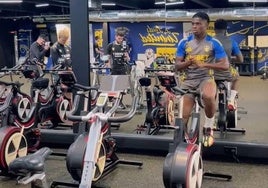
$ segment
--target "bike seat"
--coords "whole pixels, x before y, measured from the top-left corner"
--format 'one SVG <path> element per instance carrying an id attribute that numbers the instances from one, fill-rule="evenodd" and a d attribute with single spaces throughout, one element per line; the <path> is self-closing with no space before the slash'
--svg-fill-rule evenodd
<path id="1" fill-rule="evenodd" d="M 219 89 L 223 89 L 221 90 L 226 89 L 226 85 L 225 84 L 226 80 L 215 80 L 216 84 L 218 88 Z"/>
<path id="2" fill-rule="evenodd" d="M 45 160 L 52 152 L 52 150 L 51 149 L 47 147 L 43 147 L 35 152 L 35 153 L 27 155 L 27 156 L 17 158 L 10 163 L 9 166 L 9 172 L 13 174 L 20 175 L 25 175 L 25 176 L 29 173 L 35 174 L 36 173 L 40 173 L 44 172 L 44 164 Z"/>
<path id="3" fill-rule="evenodd" d="M 147 87 L 151 85 L 151 79 L 147 77 L 143 77 L 139 79 L 139 82 L 141 86 L 143 86 Z"/>
<path id="4" fill-rule="evenodd" d="M 32 84 L 33 88 L 40 89 L 44 89 L 48 87 L 49 83 L 49 79 L 47 78 L 43 78 L 41 77 L 37 79 L 32 82 Z"/>

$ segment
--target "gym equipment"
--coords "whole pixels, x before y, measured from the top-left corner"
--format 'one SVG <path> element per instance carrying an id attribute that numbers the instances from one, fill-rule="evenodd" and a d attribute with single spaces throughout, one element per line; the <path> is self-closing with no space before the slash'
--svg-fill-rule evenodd
<path id="1" fill-rule="evenodd" d="M 27 152 L 30 151 L 35 150 L 38 146 L 40 142 L 40 133 L 39 129 L 33 126 L 33 120 L 26 122 L 17 121 L 18 109 L 19 103 L 24 100 L 32 100 L 27 94 L 21 92 L 20 87 L 24 84 L 17 82 L 13 82 L 12 75 L 17 69 L 20 65 L 10 69 L 4 69 L 4 71 L 9 73 L 11 78 L 11 82 L 7 82 L 1 81 L 0 84 L 4 86 L 5 94 L 1 96 L 3 102 L 0 107 L 1 126 L 0 131 L 0 166 L 1 174 L 6 175 L 8 167 L 11 161 L 18 157 L 21 157 L 27 155 Z M 25 121 L 26 117 L 23 117 Z"/>
<path id="2" fill-rule="evenodd" d="M 45 147 L 38 150 L 34 153 L 23 157 L 17 158 L 12 161 L 9 166 L 9 173 L 13 174 L 17 176 L 17 183 L 25 185 L 31 183 L 31 187 L 33 188 L 37 187 L 38 183 L 41 182 L 42 188 L 47 188 L 49 187 L 47 181 L 45 171 L 45 159 L 53 152 L 49 148 Z"/>
<path id="3" fill-rule="evenodd" d="M 203 174 L 202 150 L 202 141 L 203 137 L 202 132 L 200 128 L 200 111 L 198 99 L 201 96 L 195 91 L 187 90 L 185 91 L 176 86 L 172 85 L 171 90 L 176 96 L 176 101 L 178 104 L 178 118 L 175 119 L 175 127 L 173 141 L 169 148 L 169 152 L 166 157 L 163 167 L 163 181 L 166 188 L 180 187 L 191 188 L 201 188 L 204 172 Z M 183 101 L 183 94 L 193 94 L 195 98 L 195 107 L 192 114 L 192 119 L 190 128 L 184 128 L 184 125 L 182 117 Z M 210 173 L 205 175 L 207 176 L 221 178 L 228 180 L 230 180 L 232 177 L 228 175 L 216 174 Z M 167 79 L 165 80 L 170 80 L 171 75 L 160 74 Z"/>
<path id="4" fill-rule="evenodd" d="M 77 109 L 77 105 L 67 114 L 68 119 L 75 121 L 82 121 L 81 126 L 84 126 L 85 132 L 79 135 L 75 141 L 70 147 L 67 154 L 66 162 L 68 170 L 73 179 L 79 182 L 79 187 L 85 187 L 90 188 L 92 183 L 98 180 L 103 176 L 107 174 L 114 169 L 115 166 L 119 164 L 142 166 L 142 162 L 120 160 L 114 152 L 115 142 L 110 133 L 110 122 L 125 122 L 129 120 L 134 116 L 137 106 L 138 97 L 134 96 L 132 103 L 132 107 L 129 112 L 129 113 L 121 116 L 111 117 L 119 106 L 120 102 L 120 97 L 116 97 L 113 106 L 107 112 L 105 109 L 109 100 L 109 94 L 103 91 L 99 94 L 95 107 L 85 115 L 73 115 Z M 65 185 L 76 186 L 78 185 L 73 183 L 59 182 L 54 181 L 51 186 L 55 187 L 59 185 Z M 127 75 L 121 75 L 119 76 L 113 75 L 108 77 L 113 80 L 127 78 Z M 113 85 L 114 96 L 118 96 L 122 91 L 117 86 Z M 79 93 L 75 97 L 75 104 L 78 104 L 81 97 Z M 83 87 L 84 91 L 89 87 Z"/>
<path id="5" fill-rule="evenodd" d="M 225 80 L 216 80 L 216 84 L 218 88 L 218 112 L 219 110 L 217 121 L 217 128 L 214 130 L 219 131 L 222 133 L 227 132 L 239 132 L 245 134 L 246 130 L 244 129 L 238 129 L 237 127 L 238 121 L 237 123 L 238 118 L 238 114 L 237 113 L 238 109 L 237 108 L 237 104 L 238 100 L 236 96 L 235 101 L 235 109 L 230 109 L 228 108 L 228 104 L 227 97 L 229 96 L 228 92 L 230 91 L 230 82 L 228 82 Z"/>
<path id="6" fill-rule="evenodd" d="M 0 108 L 1 119 L 0 138 L 1 142 L 0 147 L 1 152 L 0 157 L 1 159 L 0 168 L 3 175 L 7 174 L 7 169 L 10 162 L 16 158 L 27 155 L 27 152 L 36 150 L 40 143 L 40 131 L 38 128 L 38 123 L 50 120 L 56 122 L 64 119 L 66 110 L 70 110 L 66 104 L 67 103 L 60 91 L 59 86 L 61 84 L 55 85 L 53 92 L 50 93 L 49 97 L 44 99 L 41 93 L 44 89 L 48 88 L 48 78 L 41 77 L 37 78 L 33 77 L 34 69 L 23 69 L 24 76 L 27 78 L 34 78 L 32 82 L 32 89 L 34 93 L 34 100 L 26 94 L 21 92 L 20 88 L 23 84 L 12 82 L 5 82 L 1 81 L 0 84 L 4 85 L 5 91 L 9 86 L 11 88 Z M 59 75 L 59 79 L 63 84 L 72 85 L 75 83 L 75 78 L 73 74 L 66 74 L 66 72 L 61 72 Z M 13 73 L 22 70 L 22 64 L 9 69 L 3 69 L 3 71 L 10 73 L 11 79 Z M 68 77 L 67 81 L 63 77 Z M 57 114 L 56 111 L 56 107 L 58 107 Z"/>
<path id="7" fill-rule="evenodd" d="M 44 77 L 45 74 L 38 73 L 39 77 L 34 76 L 34 70 L 30 69 L 24 69 L 23 72 L 24 77 L 32 80 L 31 91 L 33 100 L 32 104 L 26 100 L 22 101 L 19 105 L 19 111 L 18 115 L 21 120 L 24 116 L 28 118 L 27 121 L 35 116 L 34 125 L 38 126 L 39 123 L 43 123 L 49 120 L 53 123 L 51 126 L 46 128 L 52 128 L 56 127 L 61 123 L 69 123 L 65 117 L 65 113 L 70 110 L 72 105 L 71 102 L 72 99 L 70 97 L 66 97 L 65 93 L 70 92 L 70 88 L 76 83 L 76 77 L 72 71 L 64 70 L 59 70 L 62 66 L 62 64 L 58 64 L 51 70 L 45 72 L 50 74 L 52 83 L 49 87 L 49 79 Z"/>
<path id="8" fill-rule="evenodd" d="M 174 102 L 175 96 L 170 89 L 176 85 L 177 85 L 177 80 L 171 72 L 166 72 L 163 76 L 159 70 L 153 70 L 156 72 L 158 80 L 161 86 L 157 85 L 153 87 L 153 98 L 152 96 L 152 92 L 150 87 L 151 85 L 151 79 L 147 77 L 143 77 L 139 79 L 140 85 L 145 88 L 147 108 L 146 117 L 145 121 L 143 125 L 138 125 L 137 129 L 137 133 L 140 133 L 145 130 L 145 134 L 152 135 L 158 134 L 161 129 L 174 129 L 174 108 L 175 104 Z M 173 76 L 168 76 L 168 74 L 172 75 Z M 154 105 L 153 103 L 153 99 L 154 97 Z"/>

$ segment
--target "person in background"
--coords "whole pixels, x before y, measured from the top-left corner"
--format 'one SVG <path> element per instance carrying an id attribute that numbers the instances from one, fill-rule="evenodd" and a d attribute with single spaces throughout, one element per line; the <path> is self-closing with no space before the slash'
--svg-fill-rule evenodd
<path id="1" fill-rule="evenodd" d="M 111 74 L 114 75 L 124 75 L 128 74 L 129 69 L 128 66 L 128 62 L 130 61 L 129 52 L 129 48 L 125 40 L 124 42 L 125 35 L 125 31 L 123 30 L 118 29 L 116 32 L 115 36 L 115 40 L 113 42 L 109 43 L 106 49 L 106 54 L 109 55 L 109 59 L 108 66 L 112 67 L 111 68 Z"/>
<path id="2" fill-rule="evenodd" d="M 58 38 L 57 42 L 55 42 L 51 48 L 50 53 L 52 61 L 53 66 L 57 65 L 58 63 L 62 63 L 62 66 L 66 68 L 71 67 L 71 48 L 68 44 L 67 46 L 67 42 L 69 38 L 70 33 L 68 28 L 62 28 L 58 33 Z"/>
<path id="3" fill-rule="evenodd" d="M 29 54 L 30 61 L 34 60 L 35 61 L 41 66 L 45 65 L 44 64 L 44 57 L 47 56 L 47 57 L 49 56 L 50 42 L 46 42 L 46 35 L 42 34 L 40 34 L 35 42 L 32 43 L 30 47 Z"/>
<path id="4" fill-rule="evenodd" d="M 241 52 L 237 43 L 233 40 L 230 37 L 226 36 L 227 30 L 227 22 L 223 19 L 219 19 L 214 22 L 215 35 L 216 33 L 215 38 L 219 40 L 222 44 L 227 55 L 230 63 L 230 67 L 229 70 L 225 71 L 215 71 L 214 74 L 215 80 L 226 80 L 230 82 L 231 82 L 231 90 L 230 95 L 228 99 L 228 106 L 229 110 L 235 110 L 235 106 L 234 104 L 235 98 L 237 94 L 238 84 L 238 80 L 239 74 L 237 70 L 235 69 L 235 65 L 233 64 L 234 60 L 236 62 L 242 63 L 244 61 L 243 56 Z"/>
<path id="5" fill-rule="evenodd" d="M 212 146 L 214 142 L 213 129 L 214 124 L 215 120 L 214 116 L 216 111 L 216 86 L 213 75 L 213 70 L 228 70 L 229 66 L 228 60 L 225 52 L 220 42 L 207 34 L 207 30 L 209 25 L 210 20 L 208 15 L 204 12 L 199 12 L 194 14 L 192 18 L 192 34 L 186 38 L 182 39 L 179 43 L 177 49 L 176 56 L 175 71 L 184 71 L 186 76 L 184 80 L 181 84 L 182 89 L 188 89 L 199 90 L 201 94 L 204 105 L 205 117 L 205 123 L 203 126 L 203 144 L 206 148 Z M 187 125 L 188 120 L 190 116 L 195 102 L 194 98 L 191 94 L 187 94 L 182 98 L 184 99 L 183 110 L 183 116 L 184 124 Z"/>
<path id="6" fill-rule="evenodd" d="M 100 62 L 100 58 L 103 53 L 101 50 L 100 46 L 99 45 L 99 40 L 100 40 L 99 36 L 95 36 L 94 48 L 94 52 L 95 62 Z"/>

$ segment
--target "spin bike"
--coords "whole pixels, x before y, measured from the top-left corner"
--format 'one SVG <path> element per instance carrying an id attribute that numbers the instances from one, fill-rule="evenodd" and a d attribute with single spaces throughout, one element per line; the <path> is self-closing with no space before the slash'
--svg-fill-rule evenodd
<path id="1" fill-rule="evenodd" d="M 10 164 L 8 169 L 8 173 L 17 176 L 17 183 L 25 185 L 30 183 L 32 188 L 39 187 L 40 187 L 40 183 L 43 188 L 48 188 L 49 186 L 48 185 L 46 176 L 45 171 L 45 159 L 52 153 L 51 149 L 47 147 L 43 147 L 35 152 L 36 153 L 30 154 L 14 159 Z M 88 105 L 88 101 L 89 91 L 97 88 L 86 87 L 79 84 L 74 84 L 74 88 L 78 91 L 79 95 L 83 95 L 85 97 L 84 104 L 84 110 L 87 109 Z M 72 109 L 71 113 L 74 113 L 78 108 L 79 98 L 76 98 L 75 101 L 76 106 Z"/>
<path id="2" fill-rule="evenodd" d="M 175 126 L 173 142 L 169 148 L 169 152 L 166 157 L 164 162 L 163 169 L 163 180 L 165 188 L 174 188 L 178 187 L 189 188 L 201 188 L 204 175 L 205 176 L 220 178 L 230 180 L 232 176 L 220 174 L 206 173 L 203 172 L 202 149 L 202 142 L 203 136 L 202 129 L 200 129 L 200 105 L 203 103 L 200 103 L 200 95 L 198 91 L 192 90 L 183 90 L 176 86 L 175 87 L 176 83 L 171 83 L 170 80 L 175 80 L 174 75 L 170 74 L 160 74 L 161 80 L 166 80 L 161 83 L 168 83 L 172 85 L 171 90 L 174 94 L 176 96 L 175 100 L 178 105 L 178 117 L 175 118 Z M 185 128 L 184 125 L 182 116 L 183 102 L 183 95 L 190 94 L 194 95 L 195 99 L 195 105 L 192 114 L 190 123 L 188 122 L 189 128 Z"/>
<path id="3" fill-rule="evenodd" d="M 91 185 L 110 172 L 119 164 L 133 165 L 141 167 L 142 163 L 141 162 L 120 160 L 115 153 L 115 140 L 111 136 L 110 127 L 112 122 L 121 123 L 130 120 L 135 114 L 139 97 L 136 95 L 133 97 L 130 111 L 128 113 L 121 116 L 112 117 L 120 103 L 120 96 L 115 99 L 113 107 L 108 109 L 107 112 L 105 109 L 109 100 L 109 96 L 108 92 L 102 91 L 98 96 L 96 106 L 89 112 L 85 115 L 73 115 L 76 110 L 75 108 L 67 114 L 68 119 L 75 121 L 80 121 L 85 128 L 85 132 L 79 135 L 75 141 L 68 150 L 66 161 L 68 171 L 74 180 L 79 181 L 79 188 L 90 188 Z M 56 181 L 52 183 L 52 188 L 61 185 L 76 186 L 78 184 L 57 182 Z M 79 94 L 75 96 L 75 101 L 76 107 L 79 102 L 80 95 Z M 113 90 L 113 92 L 118 94 L 123 91 L 117 90 Z M 113 75 L 112 78 L 116 78 L 121 76 Z M 87 88 L 83 87 L 83 91 Z"/>
<path id="4" fill-rule="evenodd" d="M 24 100 L 19 111 L 19 117 L 26 116 L 31 118 L 35 111 L 34 109 L 36 108 L 38 112 L 36 116 L 34 123 L 36 127 L 38 123 L 42 123 L 46 122 L 50 120 L 52 124 L 49 128 L 57 127 L 61 123 L 69 123 L 65 117 L 65 113 L 71 109 L 72 103 L 71 104 L 72 99 L 67 97 L 66 97 L 65 93 L 77 82 L 75 76 L 73 72 L 64 68 L 63 64 L 59 63 L 52 68 L 52 70 L 47 70 L 44 74 L 38 73 L 36 77 L 33 69 L 24 69 L 23 72 L 24 77 L 30 79 L 32 83 L 31 86 L 31 93 L 33 100 L 33 104 L 30 104 L 30 101 Z M 52 83 L 50 86 L 49 83 L 50 83 L 49 78 L 45 77 L 46 74 L 51 76 Z"/>
<path id="5" fill-rule="evenodd" d="M 21 91 L 20 88 L 23 84 L 18 82 L 13 81 L 13 74 L 19 69 L 19 65 L 9 69 L 4 69 L 10 76 L 11 82 L 4 81 L 0 81 L 0 85 L 4 85 L 4 90 L 7 91 L 6 95 L 3 102 L 0 107 L 1 124 L 0 133 L 0 168 L 2 176 L 7 174 L 9 163 L 15 159 L 15 158 L 25 156 L 30 151 L 36 150 L 39 145 L 40 141 L 40 133 L 39 129 L 33 126 L 32 122 L 21 122 L 17 121 L 18 109 L 19 104 L 23 99 L 31 101 L 31 97 Z M 27 117 L 23 117 L 24 119 Z"/>
<path id="6" fill-rule="evenodd" d="M 230 91 L 230 82 L 228 82 L 225 80 L 217 80 L 215 81 L 218 89 L 218 108 L 219 114 L 218 112 L 217 126 L 216 131 L 220 131 L 222 133 L 227 131 L 228 132 L 239 132 L 243 134 L 247 131 L 244 129 L 238 129 L 237 127 L 238 122 L 237 105 L 238 100 L 236 95 L 234 104 L 236 105 L 235 109 L 229 109 L 228 107 L 228 103 L 227 98 L 229 94 L 228 92 Z"/>
<path id="7" fill-rule="evenodd" d="M 172 80 L 166 80 L 165 78 L 168 74 L 173 76 L 173 73 L 160 70 L 147 69 L 146 72 L 154 72 L 158 78 L 157 78 L 161 86 L 157 84 L 153 87 L 153 91 L 151 91 L 151 79 L 147 77 L 143 77 L 139 79 L 140 85 L 145 88 L 146 100 L 147 106 L 147 110 L 144 125 L 139 125 L 137 129 L 137 133 L 141 133 L 141 131 L 145 130 L 145 134 L 151 135 L 155 135 L 159 133 L 160 129 L 174 129 L 175 122 L 174 119 L 174 110 L 175 102 L 174 104 L 175 95 L 170 89 L 178 84 L 175 77 L 171 77 Z M 164 73 L 163 77 L 160 75 Z"/>

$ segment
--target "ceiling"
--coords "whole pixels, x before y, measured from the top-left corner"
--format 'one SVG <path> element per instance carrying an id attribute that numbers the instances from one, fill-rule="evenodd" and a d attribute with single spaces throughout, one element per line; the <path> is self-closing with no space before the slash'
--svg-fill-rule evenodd
<path id="1" fill-rule="evenodd" d="M 100 6 L 94 10 L 104 11 L 109 10 L 134 10 L 161 9 L 176 10 L 174 9 L 183 10 L 190 10 L 199 9 L 212 10 L 212 8 L 219 9 L 241 8 L 252 7 L 254 3 L 231 3 L 226 0 L 184 0 L 184 4 L 166 6 L 164 5 L 155 5 L 155 1 L 160 1 L 158 0 L 101 0 L 106 2 L 112 2 L 116 4 L 116 6 Z M 15 4 L 0 4 L 0 18 L 7 18 L 28 16 L 33 17 L 31 16 L 60 15 L 67 15 L 70 13 L 69 6 L 69 0 L 23 0 L 23 3 Z M 268 3 L 255 3 L 254 6 L 257 8 L 263 8 L 268 7 Z M 49 3 L 49 6 L 47 7 L 36 8 L 35 5 L 37 3 Z M 99 3 L 100 0 L 91 0 L 91 2 L 95 2 Z M 179 0 L 165 0 L 169 2 L 177 1 Z"/>

